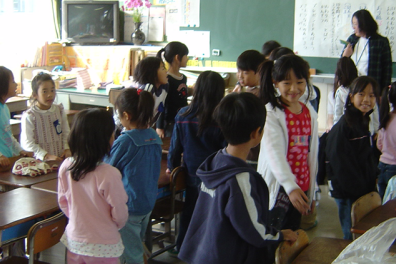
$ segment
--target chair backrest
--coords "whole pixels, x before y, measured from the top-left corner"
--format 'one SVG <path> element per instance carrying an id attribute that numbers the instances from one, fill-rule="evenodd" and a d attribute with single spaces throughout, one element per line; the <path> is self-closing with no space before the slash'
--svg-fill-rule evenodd
<path id="1" fill-rule="evenodd" d="M 301 229 L 300 229 L 296 231 L 298 235 L 298 236 L 297 240 L 293 243 L 288 242 L 290 241 L 282 241 L 279 245 L 276 251 L 275 256 L 275 263 L 278 264 L 289 264 L 307 247 L 309 243 L 309 239 L 305 231 Z"/>
<path id="2" fill-rule="evenodd" d="M 172 189 L 174 187 L 175 192 L 177 193 L 185 189 L 186 187 L 186 180 L 185 182 L 187 172 L 185 168 L 180 166 L 172 170 L 170 180 L 172 185 L 171 186 Z"/>
<path id="3" fill-rule="evenodd" d="M 353 226 L 357 223 L 366 215 L 373 210 L 381 205 L 381 198 L 378 192 L 371 192 L 365 195 L 364 195 L 355 201 L 352 205 L 351 214 L 352 222 L 352 226 Z"/>
<path id="4" fill-rule="evenodd" d="M 29 264 L 33 263 L 34 259 L 33 255 L 51 247 L 59 242 L 64 232 L 67 222 L 67 218 L 62 212 L 52 217 L 41 221 L 32 226 L 28 234 L 27 245 L 29 256 Z"/>
<path id="5" fill-rule="evenodd" d="M 388 183 L 383 199 L 383 203 L 381 204 L 385 204 L 387 201 L 391 200 L 396 199 L 396 176 L 395 174 L 388 182 Z"/>

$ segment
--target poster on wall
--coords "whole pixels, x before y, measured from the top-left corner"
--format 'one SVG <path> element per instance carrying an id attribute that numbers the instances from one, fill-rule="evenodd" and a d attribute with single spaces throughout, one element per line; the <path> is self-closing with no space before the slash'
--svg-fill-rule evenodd
<path id="1" fill-rule="evenodd" d="M 200 25 L 200 0 L 179 0 L 181 8 L 180 7 L 181 13 L 181 21 L 180 26 L 185 27 L 199 27 Z"/>
<path id="2" fill-rule="evenodd" d="M 348 0 L 344 1 L 338 0 L 295 0 L 295 7 L 294 32 L 294 51 L 302 56 L 323 57 L 332 57 L 337 58 L 341 55 L 344 45 L 340 43 L 340 40 L 346 40 L 353 32 L 351 21 L 353 13 L 358 10 L 363 9 L 368 9 L 379 25 L 379 33 L 389 39 L 392 52 L 392 60 L 396 62 L 396 44 L 395 40 L 396 34 L 396 0 L 374 0 L 370 1 L 356 0 Z"/>

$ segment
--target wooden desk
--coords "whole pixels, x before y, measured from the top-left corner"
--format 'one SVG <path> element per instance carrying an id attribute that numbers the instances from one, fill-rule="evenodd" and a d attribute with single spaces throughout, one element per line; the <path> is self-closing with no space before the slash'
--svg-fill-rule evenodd
<path id="1" fill-rule="evenodd" d="M 19 112 L 23 111 L 27 109 L 27 103 L 29 99 L 25 97 L 21 97 L 16 96 L 9 98 L 6 102 L 6 104 L 11 112 Z"/>
<path id="2" fill-rule="evenodd" d="M 33 189 L 35 189 L 48 192 L 57 194 L 58 186 L 58 179 L 51 179 L 53 180 L 46 181 L 41 183 L 35 184 L 30 187 Z"/>
<path id="3" fill-rule="evenodd" d="M 315 237 L 312 241 L 308 246 L 308 247 L 303 250 L 292 263 L 295 264 L 328 264 L 335 260 L 341 252 L 346 246 L 352 242 L 351 240 L 338 239 L 334 238 Z"/>
<path id="4" fill-rule="evenodd" d="M 391 218 L 396 217 L 396 200 L 391 200 L 386 203 L 385 204 L 380 206 L 362 218 L 356 225 L 351 227 L 351 232 L 357 234 L 362 234 L 364 233 L 371 228 L 378 225 L 383 222 Z"/>
<path id="5" fill-rule="evenodd" d="M 32 219 L 46 215 L 59 210 L 57 199 L 57 195 L 47 192 L 25 188 L 20 188 L 3 193 L 0 193 L 0 231 L 18 224 L 26 222 Z"/>
<path id="6" fill-rule="evenodd" d="M 12 134 L 17 140 L 19 143 L 19 136 L 21 132 L 21 121 L 16 119 L 10 119 L 10 125 Z"/>
<path id="7" fill-rule="evenodd" d="M 12 167 L 10 170 L 4 172 L 0 172 L 0 184 L 4 185 L 10 189 L 18 187 L 29 187 L 35 184 L 36 184 L 50 180 L 55 179 L 57 179 L 58 175 L 57 171 L 42 175 L 34 177 L 26 176 L 16 175 L 11 172 Z M 47 162 L 50 166 L 53 164 L 58 164 L 60 168 L 60 162 L 54 161 L 49 161 Z"/>

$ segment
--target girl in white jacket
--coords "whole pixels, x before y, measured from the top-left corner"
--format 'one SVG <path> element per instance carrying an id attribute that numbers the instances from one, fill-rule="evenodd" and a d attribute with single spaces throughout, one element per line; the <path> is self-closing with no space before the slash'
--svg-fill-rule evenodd
<path id="1" fill-rule="evenodd" d="M 274 62 L 270 61 L 264 62 L 261 68 L 260 97 L 266 104 L 267 114 L 267 119 L 262 140 L 258 164 L 258 171 L 263 177 L 269 189 L 270 197 L 269 203 L 271 224 L 280 230 L 286 227 L 295 230 L 299 228 L 302 214 L 306 215 L 313 211 L 315 205 L 313 201 L 317 170 L 318 136 L 317 114 L 308 102 L 298 102 L 308 86 L 309 72 L 309 64 L 297 55 L 285 55 Z"/>

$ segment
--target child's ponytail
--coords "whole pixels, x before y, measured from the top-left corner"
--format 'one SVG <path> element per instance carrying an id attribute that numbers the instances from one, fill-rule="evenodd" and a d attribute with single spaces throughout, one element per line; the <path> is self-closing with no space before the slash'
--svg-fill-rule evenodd
<path id="1" fill-rule="evenodd" d="M 165 51 L 165 48 L 161 48 L 163 49 L 160 49 L 157 53 L 156 57 L 161 59 L 162 61 L 162 53 L 166 52 Z"/>
<path id="2" fill-rule="evenodd" d="M 379 114 L 380 114 L 380 124 L 379 129 L 383 128 L 386 129 L 387 124 L 390 118 L 389 111 L 390 113 L 390 108 L 389 103 L 392 104 L 393 109 L 395 108 L 396 104 L 396 82 L 393 82 L 390 86 L 385 88 L 382 95 Z"/>
<path id="3" fill-rule="evenodd" d="M 154 99 L 152 94 L 146 91 L 142 90 L 137 90 L 138 98 L 137 113 L 136 111 L 137 117 L 136 122 L 137 128 L 142 129 L 148 128 L 150 125 L 153 117 L 154 105 Z"/>
<path id="4" fill-rule="evenodd" d="M 272 73 L 274 65 L 274 61 L 268 60 L 263 62 L 259 68 L 260 76 L 260 83 L 259 98 L 265 103 L 263 104 L 271 103 L 274 109 L 276 107 L 283 108 L 279 102 L 276 96 L 277 92 L 274 86 L 272 77 Z"/>
<path id="5" fill-rule="evenodd" d="M 170 42 L 163 48 L 157 53 L 157 57 L 162 59 L 162 53 L 164 53 L 163 57 L 167 63 L 172 64 L 173 60 L 177 54 L 179 56 L 179 60 L 181 60 L 183 56 L 188 55 L 189 51 L 186 45 L 182 43 L 177 41 L 172 41 L 174 42 Z"/>

